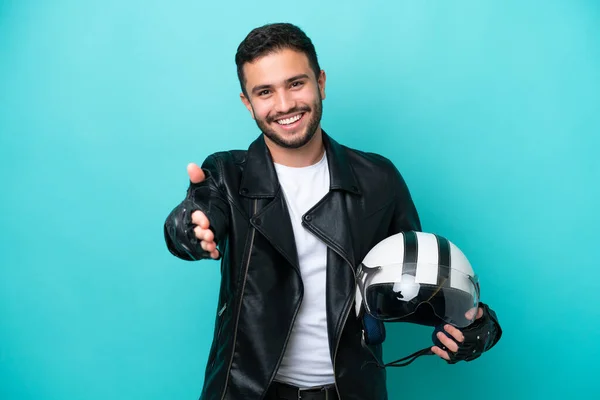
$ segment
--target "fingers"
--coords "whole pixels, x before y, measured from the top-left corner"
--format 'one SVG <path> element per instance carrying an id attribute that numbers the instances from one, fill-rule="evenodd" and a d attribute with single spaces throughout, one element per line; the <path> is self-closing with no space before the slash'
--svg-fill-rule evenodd
<path id="1" fill-rule="evenodd" d="M 456 342 L 451 339 L 442 332 L 438 332 L 436 336 L 438 339 L 449 351 L 456 352 L 458 351 L 458 346 Z"/>
<path id="2" fill-rule="evenodd" d="M 199 166 L 194 163 L 190 163 L 187 167 L 187 170 L 189 178 L 192 183 L 198 183 L 202 182 L 205 178 L 205 176 L 204 172 Z"/>
<path id="3" fill-rule="evenodd" d="M 200 240 L 202 241 L 213 242 L 214 240 L 214 235 L 212 231 L 208 229 L 204 229 L 198 226 L 197 225 L 194 229 L 195 236 Z"/>
<path id="4" fill-rule="evenodd" d="M 477 312 L 476 318 L 474 319 L 478 319 L 481 318 L 483 315 L 483 308 L 479 307 L 480 308 L 472 308 L 464 314 L 467 320 L 472 321 L 475 314 Z"/>
<path id="5" fill-rule="evenodd" d="M 458 329 L 452 325 L 446 324 L 444 327 L 445 331 L 447 332 L 459 342 L 463 342 L 464 340 L 464 336 L 462 332 Z M 441 334 L 445 337 L 452 342 L 452 340 L 451 339 L 446 337 L 447 336 L 440 332 L 437 334 Z"/>
<path id="6" fill-rule="evenodd" d="M 450 360 L 448 353 L 437 346 L 433 346 L 431 349 L 432 352 L 442 358 L 448 361 Z"/>
<path id="7" fill-rule="evenodd" d="M 451 325 L 447 324 L 444 326 L 444 330 L 453 337 L 456 341 L 453 340 L 444 333 L 442 332 L 437 332 L 436 336 L 441 343 L 445 346 L 448 351 L 443 350 L 437 346 L 433 346 L 431 349 L 433 353 L 437 355 L 446 360 L 450 360 L 448 350 L 454 353 L 458 351 L 458 345 L 456 342 L 462 343 L 464 340 L 464 336 L 462 332 L 458 329 Z"/>
<path id="8" fill-rule="evenodd" d="M 203 229 L 197 225 L 194 229 L 195 236 L 201 241 L 201 245 L 204 250 L 209 251 L 213 251 L 216 247 L 214 240 L 214 234 L 211 230 L 207 229 Z"/>
<path id="9" fill-rule="evenodd" d="M 209 221 L 205 214 L 201 211 L 194 211 L 191 216 L 192 216 L 192 223 L 193 223 L 203 229 L 208 229 L 210 225 Z"/>
<path id="10" fill-rule="evenodd" d="M 477 307 L 476 309 L 475 307 L 470 309 L 465 313 L 465 318 L 469 321 L 473 321 L 477 311 Z"/>
<path id="11" fill-rule="evenodd" d="M 216 248 L 216 243 L 213 241 L 201 240 L 200 245 L 201 246 L 203 250 L 210 252 L 214 251 Z"/>
<path id="12" fill-rule="evenodd" d="M 196 237 L 200 240 L 200 245 L 202 249 L 210 253 L 210 257 L 214 259 L 218 259 L 219 255 L 219 251 L 217 250 L 213 231 L 209 229 L 210 223 L 208 219 L 204 213 L 200 211 L 196 211 L 191 214 L 192 219 L 192 223 L 196 225 L 194 229 L 194 233 Z"/>
<path id="13" fill-rule="evenodd" d="M 210 253 L 210 258 L 217 259 L 219 256 L 219 252 L 216 247 L 216 243 L 214 241 L 214 234 L 209 228 L 205 229 L 198 225 L 194 229 L 194 233 L 196 237 L 200 240 L 200 245 L 202 249 Z M 200 213 L 206 218 L 203 213 L 198 211 L 194 213 Z M 206 219 L 206 225 L 208 228 L 208 222 Z"/>

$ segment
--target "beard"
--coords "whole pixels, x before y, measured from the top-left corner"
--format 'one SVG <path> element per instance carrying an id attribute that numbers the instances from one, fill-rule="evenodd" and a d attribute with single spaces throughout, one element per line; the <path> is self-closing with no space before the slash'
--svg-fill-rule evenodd
<path id="1" fill-rule="evenodd" d="M 300 107 L 296 107 L 286 112 L 287 115 L 295 113 L 306 113 L 310 112 L 310 119 L 304 131 L 302 131 L 284 136 L 269 126 L 281 117 L 279 116 L 270 117 L 268 116 L 264 119 L 260 119 L 256 118 L 255 121 L 259 128 L 269 139 L 282 148 L 291 149 L 297 149 L 307 144 L 314 136 L 319 125 L 322 115 L 322 100 L 319 92 L 317 101 L 311 107 L 307 106 Z M 306 117 L 303 114 L 302 118 Z"/>

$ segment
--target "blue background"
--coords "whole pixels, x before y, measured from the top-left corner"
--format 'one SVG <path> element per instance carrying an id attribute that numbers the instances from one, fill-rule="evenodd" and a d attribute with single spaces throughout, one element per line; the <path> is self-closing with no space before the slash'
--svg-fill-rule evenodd
<path id="1" fill-rule="evenodd" d="M 212 335 L 219 276 L 217 262 L 186 263 L 171 256 L 164 245 L 162 225 L 168 212 L 183 198 L 187 185 L 186 164 L 201 161 L 212 151 L 246 147 L 259 132 L 240 101 L 233 57 L 238 44 L 251 29 L 266 22 L 289 21 L 302 26 L 313 40 L 328 77 L 323 126 L 337 140 L 352 147 L 379 152 L 393 160 L 407 180 L 426 230 L 447 236 L 467 254 L 482 279 L 483 299 L 494 307 L 506 332 L 497 347 L 475 362 L 451 366 L 434 357 L 419 360 L 407 368 L 388 370 L 391 398 L 579 399 L 597 396 L 599 261 L 598 257 L 600 110 L 600 4 L 596 1 L 431 1 L 361 2 L 137 1 L 0 1 L 0 399 L 13 400 L 44 399 L 197 399 Z M 390 327 L 385 361 L 401 357 L 430 344 L 430 329 L 396 324 Z"/>

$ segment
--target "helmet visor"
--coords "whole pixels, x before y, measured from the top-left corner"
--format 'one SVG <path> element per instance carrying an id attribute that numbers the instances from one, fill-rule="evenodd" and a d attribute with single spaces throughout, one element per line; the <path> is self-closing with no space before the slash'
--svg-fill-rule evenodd
<path id="1" fill-rule="evenodd" d="M 416 312 L 420 305 L 428 304 L 439 319 L 457 327 L 466 327 L 474 321 L 477 313 L 479 302 L 479 292 L 477 278 L 466 274 L 458 270 L 444 266 L 436 265 L 412 264 L 401 264 L 403 265 L 369 268 L 362 266 L 359 276 L 359 284 L 366 311 L 375 318 L 385 321 L 400 321 L 404 318 Z"/>

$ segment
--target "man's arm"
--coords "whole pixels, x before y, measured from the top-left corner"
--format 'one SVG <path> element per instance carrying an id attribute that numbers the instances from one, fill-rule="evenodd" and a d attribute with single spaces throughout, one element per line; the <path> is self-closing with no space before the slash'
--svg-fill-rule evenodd
<path id="1" fill-rule="evenodd" d="M 169 213 L 164 225 L 164 234 L 167 247 L 170 252 L 177 257 L 188 261 L 222 257 L 216 246 L 224 242 L 228 231 L 229 221 L 229 205 L 221 188 L 221 177 L 217 158 L 213 155 L 207 158 L 202 165 L 202 170 L 192 163 L 187 169 L 190 176 L 190 184 L 185 199 Z"/>

